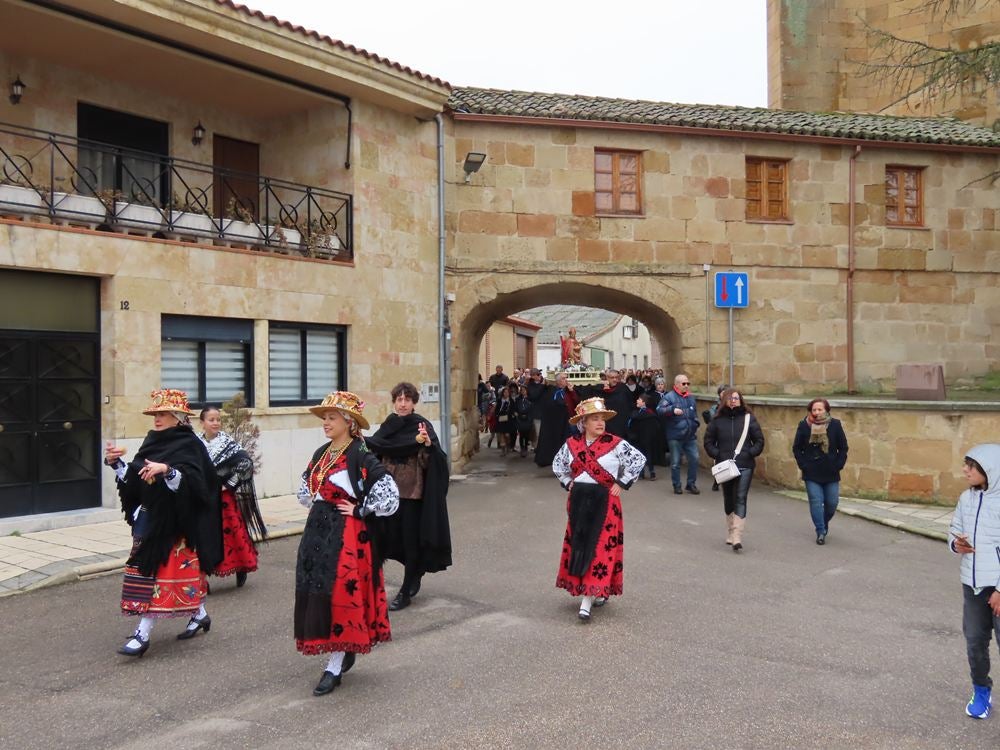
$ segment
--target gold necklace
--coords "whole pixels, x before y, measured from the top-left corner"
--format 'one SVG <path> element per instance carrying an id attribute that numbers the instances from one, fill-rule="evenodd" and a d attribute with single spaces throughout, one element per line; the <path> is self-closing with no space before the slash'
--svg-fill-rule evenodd
<path id="1" fill-rule="evenodd" d="M 314 466 L 309 478 L 307 486 L 310 491 L 310 496 L 315 496 L 329 471 L 336 463 L 349 446 L 353 440 L 353 438 L 334 450 L 332 441 L 324 452 Z"/>

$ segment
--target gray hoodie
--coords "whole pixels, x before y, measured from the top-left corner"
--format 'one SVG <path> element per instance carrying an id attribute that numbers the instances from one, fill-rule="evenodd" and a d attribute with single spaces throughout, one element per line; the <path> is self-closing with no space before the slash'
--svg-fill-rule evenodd
<path id="1" fill-rule="evenodd" d="M 974 447 L 966 455 L 976 461 L 982 468 L 987 478 L 988 486 L 985 491 L 972 488 L 965 490 L 960 497 L 950 527 L 950 545 L 953 551 L 954 536 L 965 534 L 976 552 L 961 555 L 960 574 L 961 582 L 974 588 L 991 586 L 1000 588 L 1000 444 L 982 444 Z"/>

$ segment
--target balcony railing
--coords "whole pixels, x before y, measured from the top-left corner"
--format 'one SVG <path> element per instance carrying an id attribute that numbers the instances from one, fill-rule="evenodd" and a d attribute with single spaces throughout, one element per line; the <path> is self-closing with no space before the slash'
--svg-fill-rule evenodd
<path id="1" fill-rule="evenodd" d="M 215 243 L 311 257 L 345 260 L 353 258 L 351 195 L 274 178 L 209 166 L 176 158 L 0 123 L 0 215 L 47 217 L 53 222 L 160 237 Z"/>

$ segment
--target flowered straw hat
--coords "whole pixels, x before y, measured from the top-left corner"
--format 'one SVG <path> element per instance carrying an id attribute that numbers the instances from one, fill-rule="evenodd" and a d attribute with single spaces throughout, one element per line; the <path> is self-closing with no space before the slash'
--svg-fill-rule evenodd
<path id="1" fill-rule="evenodd" d="M 581 402 L 577 405 L 575 415 L 569 418 L 570 424 L 576 424 L 588 416 L 599 415 L 607 419 L 613 418 L 617 415 L 617 411 L 606 409 L 604 399 L 597 397 L 592 397 Z"/>
<path id="2" fill-rule="evenodd" d="M 185 391 L 174 389 L 161 389 L 151 391 L 151 404 L 142 413 L 150 416 L 160 413 L 181 413 L 189 416 L 194 414 L 189 407 L 187 395 Z"/>
<path id="3" fill-rule="evenodd" d="M 346 391 L 339 391 L 328 394 L 321 404 L 308 409 L 316 416 L 322 418 L 323 414 L 333 408 L 355 419 L 361 429 L 369 429 L 369 423 L 362 414 L 365 404 L 356 394 Z"/>

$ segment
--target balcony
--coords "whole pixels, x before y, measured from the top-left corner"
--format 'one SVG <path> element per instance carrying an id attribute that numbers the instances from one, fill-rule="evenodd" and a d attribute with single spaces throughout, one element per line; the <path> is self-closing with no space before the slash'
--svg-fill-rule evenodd
<path id="1" fill-rule="evenodd" d="M 105 231 L 236 247 L 295 256 L 344 261 L 353 259 L 351 195 L 250 173 L 218 168 L 161 154 L 137 151 L 35 129 L 0 123 L 0 216 L 39 220 Z"/>

